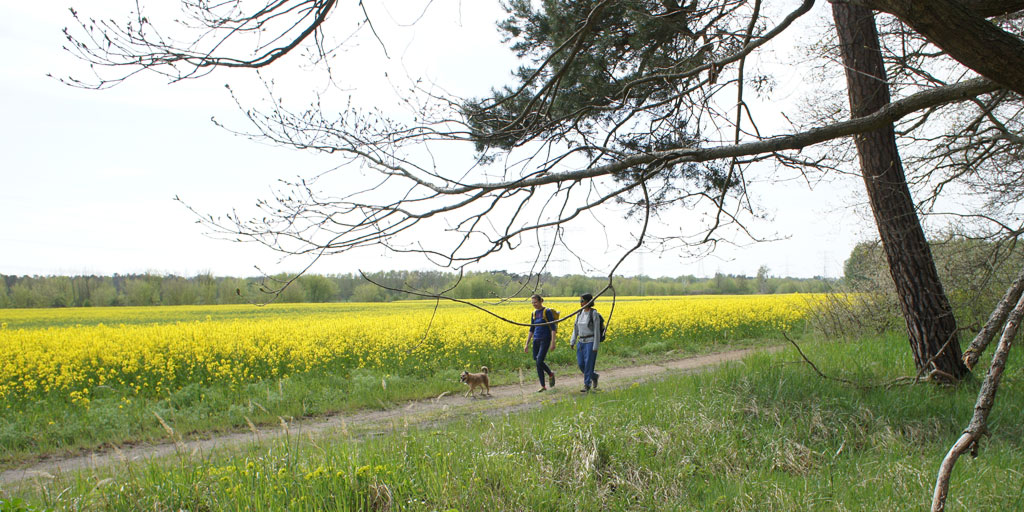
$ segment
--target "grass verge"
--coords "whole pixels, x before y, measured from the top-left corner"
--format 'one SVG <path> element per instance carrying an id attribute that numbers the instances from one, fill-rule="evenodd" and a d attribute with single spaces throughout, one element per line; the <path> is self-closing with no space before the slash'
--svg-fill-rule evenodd
<path id="1" fill-rule="evenodd" d="M 139 465 L 127 465 L 37 482 L 17 497 L 33 508 L 60 510 L 574 510 L 926 510 L 938 464 L 971 415 L 979 383 L 971 380 L 957 387 L 915 386 L 858 388 L 817 377 L 791 349 L 702 373 L 672 376 L 662 380 L 559 401 L 536 410 L 503 416 L 475 414 L 440 425 L 402 428 L 384 435 L 361 436 L 348 432 L 313 438 L 293 436 L 270 442 L 203 455 L 184 454 Z M 1023 457 L 1024 371 L 1019 354 L 1009 365 L 990 423 L 991 431 L 977 459 L 961 459 L 953 478 L 948 510 L 1019 510 L 1024 504 Z M 882 383 L 913 372 L 905 343 L 892 337 L 840 343 L 808 343 L 802 348 L 826 374 L 871 384 Z"/>
<path id="2" fill-rule="evenodd" d="M 203 386 L 191 384 L 160 397 L 132 396 L 105 386 L 93 387 L 88 407 L 74 404 L 57 395 L 19 404 L 16 408 L 0 409 L 0 468 L 12 468 L 51 456 L 66 456 L 113 445 L 162 442 L 166 439 L 165 423 L 183 438 L 200 438 L 226 432 L 248 430 L 250 425 L 275 425 L 283 418 L 294 419 L 360 410 L 389 408 L 403 402 L 434 397 L 446 392 L 454 393 L 464 389 L 458 378 L 462 367 L 438 372 L 398 375 L 369 369 L 332 371 L 320 370 L 297 374 L 286 379 L 266 380 L 234 386 L 219 384 Z M 656 349 L 642 338 L 628 343 L 608 343 L 602 350 L 600 364 L 601 368 L 613 368 L 736 348 L 777 344 L 777 340 L 738 340 L 725 345 L 681 340 L 660 344 Z M 521 354 L 521 365 L 514 368 L 492 368 L 492 385 L 519 383 L 520 371 L 528 384 L 536 377 L 529 354 Z M 557 373 L 575 372 L 575 354 L 564 340 L 548 358 Z M 481 364 L 494 364 L 482 359 Z"/>

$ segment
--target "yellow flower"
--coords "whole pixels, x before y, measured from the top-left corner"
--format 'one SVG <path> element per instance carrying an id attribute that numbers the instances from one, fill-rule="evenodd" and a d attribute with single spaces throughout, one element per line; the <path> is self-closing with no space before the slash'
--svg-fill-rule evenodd
<path id="1" fill-rule="evenodd" d="M 176 391 L 188 385 L 224 384 L 235 387 L 261 380 L 277 380 L 299 373 L 328 368 L 333 372 L 367 368 L 386 373 L 384 382 L 410 374 L 477 366 L 488 360 L 521 361 L 525 329 L 460 304 L 442 304 L 435 313 L 433 301 L 409 301 L 384 304 L 299 304 L 273 305 L 256 309 L 249 305 L 210 306 L 31 309 L 4 311 L 12 325 L 53 325 L 44 327 L 0 329 L 0 401 L 9 398 L 31 399 L 54 392 L 87 407 L 91 388 L 103 385 L 132 395 L 149 396 Z M 609 301 L 597 305 L 609 323 L 610 343 L 645 343 L 655 340 L 691 340 L 713 343 L 728 339 L 772 336 L 799 323 L 814 305 L 817 296 L 795 295 L 620 298 L 612 314 Z M 526 301 L 496 305 L 480 303 L 500 316 L 521 322 L 530 310 Z M 552 298 L 548 302 L 566 316 L 573 310 L 575 300 Z M 572 323 L 564 323 L 560 339 L 567 340 Z"/>

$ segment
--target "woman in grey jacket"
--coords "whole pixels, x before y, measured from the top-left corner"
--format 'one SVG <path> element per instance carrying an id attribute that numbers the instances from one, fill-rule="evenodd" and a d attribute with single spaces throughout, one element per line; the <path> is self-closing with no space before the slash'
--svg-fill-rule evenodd
<path id="1" fill-rule="evenodd" d="M 592 387 L 597 389 L 599 376 L 594 370 L 598 348 L 604 337 L 604 319 L 593 307 L 594 301 L 592 294 L 582 294 L 580 299 L 582 310 L 577 316 L 569 344 L 576 349 L 578 366 L 583 374 L 584 386 L 581 392 L 589 392 Z"/>

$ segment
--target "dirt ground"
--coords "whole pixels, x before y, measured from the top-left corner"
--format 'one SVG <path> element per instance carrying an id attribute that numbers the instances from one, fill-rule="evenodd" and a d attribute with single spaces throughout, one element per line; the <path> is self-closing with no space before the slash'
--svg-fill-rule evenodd
<path id="1" fill-rule="evenodd" d="M 582 377 L 578 372 L 564 373 L 557 376 L 557 386 L 544 393 L 536 393 L 538 386 L 532 373 L 523 376 L 524 383 L 492 387 L 488 397 L 465 397 L 464 393 L 446 394 L 430 399 L 414 401 L 390 409 L 298 419 L 280 425 L 259 427 L 248 431 L 217 435 L 206 439 L 170 440 L 165 443 L 114 447 L 81 455 L 49 458 L 27 466 L 0 472 L 0 488 L 41 479 L 51 479 L 60 474 L 87 469 L 96 469 L 115 464 L 128 464 L 166 455 L 183 452 L 197 455 L 248 443 L 272 440 L 284 435 L 310 437 L 339 432 L 358 435 L 375 435 L 404 425 L 442 423 L 468 413 L 503 414 L 536 407 L 546 402 L 586 397 L 579 391 L 582 386 Z M 599 370 L 601 390 L 615 389 L 660 376 L 669 372 L 685 372 L 696 371 L 725 362 L 739 360 L 751 353 L 762 349 L 743 349 L 669 361 L 659 364 Z"/>

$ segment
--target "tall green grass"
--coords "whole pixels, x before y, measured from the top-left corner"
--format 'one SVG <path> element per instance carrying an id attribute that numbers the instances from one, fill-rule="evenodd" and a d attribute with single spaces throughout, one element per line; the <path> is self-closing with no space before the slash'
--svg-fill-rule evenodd
<path id="1" fill-rule="evenodd" d="M 21 497 L 35 507 L 62 510 L 462 510 L 926 510 L 938 464 L 971 415 L 978 388 L 977 380 L 953 388 L 931 385 L 858 387 L 820 378 L 790 349 L 702 373 L 673 376 L 657 382 L 577 396 L 523 414 L 459 416 L 447 424 L 404 428 L 385 434 L 360 437 L 345 432 L 317 438 L 294 437 L 203 456 L 184 454 L 139 466 L 128 465 L 76 476 L 63 476 L 26 488 Z M 1024 452 L 1024 358 L 1016 354 L 1008 368 L 991 420 L 992 436 L 984 441 L 978 459 L 961 459 L 953 478 L 948 510 L 1021 510 L 1024 505 Z M 807 343 L 804 350 L 826 374 L 870 384 L 883 384 L 913 371 L 905 341 L 890 337 L 840 343 Z"/>

